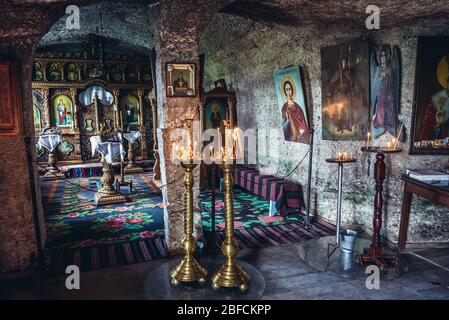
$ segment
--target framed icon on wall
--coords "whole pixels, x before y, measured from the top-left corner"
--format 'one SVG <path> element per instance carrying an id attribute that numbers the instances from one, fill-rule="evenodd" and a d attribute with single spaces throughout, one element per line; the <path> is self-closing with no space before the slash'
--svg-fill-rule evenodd
<path id="1" fill-rule="evenodd" d="M 413 116 L 410 154 L 449 154 L 449 37 L 420 37 L 418 40 L 418 45 L 415 88 L 415 95 L 413 109 Z"/>
<path id="2" fill-rule="evenodd" d="M 196 96 L 195 66 L 195 63 L 186 63 L 182 64 L 174 63 L 168 63 L 166 69 L 166 92 L 167 96 L 180 97 L 192 97 Z"/>

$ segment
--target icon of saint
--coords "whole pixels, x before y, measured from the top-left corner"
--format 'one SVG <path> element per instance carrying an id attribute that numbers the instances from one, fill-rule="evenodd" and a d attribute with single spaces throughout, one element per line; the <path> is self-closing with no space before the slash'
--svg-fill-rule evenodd
<path id="1" fill-rule="evenodd" d="M 286 101 L 282 107 L 282 123 L 285 141 L 292 141 L 304 143 L 309 144 L 309 139 L 310 133 L 307 121 L 301 107 L 294 101 L 295 91 L 293 84 L 290 80 L 283 81 L 283 88 L 282 88 Z"/>
<path id="2" fill-rule="evenodd" d="M 426 140 L 443 139 L 449 136 L 449 56 L 447 55 L 442 58 L 439 63 L 437 69 L 437 75 L 438 81 L 442 88 L 441 90 L 432 95 L 430 101 L 426 107 L 419 123 L 419 130 L 417 136 L 417 141 Z"/>
<path id="3" fill-rule="evenodd" d="M 58 120 L 58 125 L 67 125 L 67 110 L 66 106 L 63 101 L 63 99 L 59 99 L 58 106 L 57 104 Z"/>
<path id="4" fill-rule="evenodd" d="M 391 50 L 388 45 L 384 45 L 380 50 L 377 57 L 377 63 L 372 63 L 373 72 L 372 87 L 372 106 L 374 107 L 373 118 L 373 123 L 374 139 L 381 135 L 386 131 L 389 131 L 392 135 L 396 135 L 396 130 L 398 126 L 397 98 L 399 89 L 398 84 L 398 80 L 397 54 L 394 50 L 391 54 Z"/>
<path id="5" fill-rule="evenodd" d="M 188 82 L 184 79 L 182 71 L 178 73 L 178 77 L 174 82 L 174 87 L 175 93 L 184 93 L 187 91 L 188 87 Z"/>
<path id="6" fill-rule="evenodd" d="M 216 129 L 219 128 L 222 120 L 219 108 L 220 107 L 216 104 L 214 104 L 211 108 L 210 123 L 211 121 L 212 128 Z"/>
<path id="7" fill-rule="evenodd" d="M 339 132 L 342 133 L 346 130 L 353 131 L 353 123 L 354 117 L 352 109 L 353 89 L 352 72 L 350 68 L 348 58 L 343 56 L 339 64 L 339 68 L 331 78 L 328 84 L 329 90 L 327 95 L 328 103 L 335 106 L 334 124 Z"/>

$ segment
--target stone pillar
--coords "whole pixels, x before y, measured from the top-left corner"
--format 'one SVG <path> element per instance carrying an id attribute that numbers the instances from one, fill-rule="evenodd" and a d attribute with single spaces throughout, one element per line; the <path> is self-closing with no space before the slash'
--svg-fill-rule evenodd
<path id="1" fill-rule="evenodd" d="M 152 110 L 152 116 L 153 138 L 153 147 L 154 165 L 153 169 L 154 175 L 154 180 L 159 181 L 160 181 L 161 177 L 160 164 L 159 158 L 158 143 L 157 131 L 158 127 L 157 110 L 157 102 L 154 93 L 153 89 L 149 95 L 149 99 Z"/>
<path id="2" fill-rule="evenodd" d="M 154 21 L 153 28 L 153 33 L 155 41 L 156 59 L 156 76 L 154 80 L 157 91 L 157 110 L 158 128 L 157 133 L 162 185 L 167 187 L 162 188 L 164 203 L 164 218 L 166 229 L 166 241 L 171 252 L 180 249 L 183 236 L 184 220 L 184 212 L 182 200 L 184 192 L 183 179 L 184 172 L 180 165 L 173 163 L 170 158 L 172 147 L 170 136 L 175 129 L 183 127 L 186 119 L 193 118 L 199 121 L 198 106 L 201 102 L 199 83 L 200 68 L 199 53 L 199 37 L 213 15 L 231 0 L 166 0 L 151 9 L 150 21 Z M 195 96 L 187 97 L 179 97 L 167 96 L 166 89 L 166 63 L 195 63 Z M 193 187 L 194 197 L 194 237 L 202 237 L 201 214 L 198 209 L 199 181 L 199 165 L 193 173 L 195 183 Z M 188 11 L 188 19 L 185 18 Z"/>

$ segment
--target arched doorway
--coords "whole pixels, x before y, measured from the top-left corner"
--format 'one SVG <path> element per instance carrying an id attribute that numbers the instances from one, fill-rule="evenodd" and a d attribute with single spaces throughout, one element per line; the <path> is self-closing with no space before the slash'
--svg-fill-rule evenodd
<path id="1" fill-rule="evenodd" d="M 54 271 L 61 271 L 69 264 L 79 265 L 83 271 L 102 267 L 133 263 L 163 257 L 168 254 L 164 240 L 165 229 L 163 215 L 162 194 L 152 181 L 153 136 L 152 113 L 149 98 L 153 85 L 150 58 L 153 45 L 146 6 L 142 4 L 127 4 L 102 2 L 80 8 L 80 29 L 76 32 L 66 28 L 66 17 L 59 19 L 40 41 L 37 47 L 32 75 L 33 115 L 36 145 L 36 165 L 40 173 L 42 201 L 46 233 L 45 248 L 49 268 Z M 127 172 L 120 155 L 112 158 L 110 165 L 115 175 L 114 180 L 123 178 L 128 184 L 116 187 L 126 200 L 122 203 L 97 206 L 93 197 L 103 185 L 100 179 L 102 173 L 101 154 L 96 151 L 92 139 L 98 137 L 108 139 L 113 135 L 120 135 L 123 148 L 129 157 L 131 153 L 140 170 Z M 52 152 L 39 142 L 45 128 L 58 128 L 59 141 L 56 147 Z M 51 153 L 57 160 L 57 169 L 63 173 L 64 179 L 54 179 L 46 173 Z M 131 144 L 124 139 L 130 131 L 139 135 Z"/>

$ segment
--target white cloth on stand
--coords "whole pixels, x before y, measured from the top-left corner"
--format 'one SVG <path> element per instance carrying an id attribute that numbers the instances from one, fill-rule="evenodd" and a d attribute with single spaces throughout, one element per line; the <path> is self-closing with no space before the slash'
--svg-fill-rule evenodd
<path id="1" fill-rule="evenodd" d="M 98 135 L 90 137 L 91 147 L 92 152 L 92 156 L 94 156 L 97 149 L 98 143 L 102 142 L 101 141 L 101 137 Z"/>
<path id="2" fill-rule="evenodd" d="M 44 134 L 39 137 L 38 144 L 46 149 L 51 152 L 55 151 L 54 150 L 58 145 L 61 141 L 61 136 L 58 134 Z"/>
<path id="3" fill-rule="evenodd" d="M 114 159 L 115 159 L 116 155 L 120 153 L 122 163 L 124 160 L 125 150 L 120 142 L 99 142 L 97 145 L 97 150 L 99 151 L 109 164 L 112 164 Z"/>
<path id="4" fill-rule="evenodd" d="M 127 133 L 125 133 L 123 134 L 124 138 L 130 142 L 132 144 L 134 144 L 141 135 L 140 131 L 131 131 Z"/>

